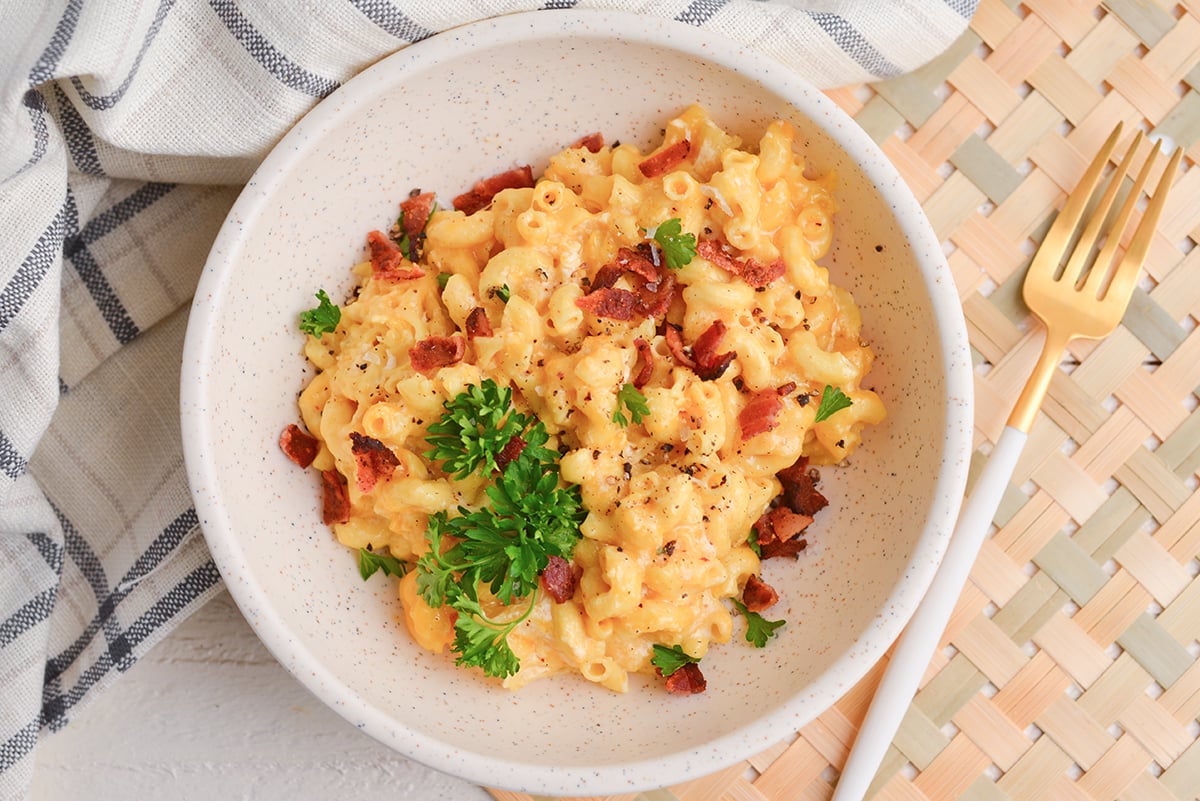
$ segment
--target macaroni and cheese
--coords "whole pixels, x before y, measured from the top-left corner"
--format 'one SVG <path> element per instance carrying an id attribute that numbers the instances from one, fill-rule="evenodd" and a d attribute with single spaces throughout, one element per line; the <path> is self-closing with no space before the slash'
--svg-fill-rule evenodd
<path id="1" fill-rule="evenodd" d="M 631 673 L 654 673 L 656 644 L 697 659 L 745 625 L 747 583 L 761 587 L 762 528 L 787 491 L 780 477 L 840 462 L 858 446 L 863 429 L 886 414 L 878 395 L 863 386 L 874 354 L 860 336 L 860 316 L 853 300 L 818 263 L 832 245 L 835 176 L 812 176 L 794 148 L 795 131 L 788 122 L 774 121 L 752 148 L 724 131 L 698 106 L 667 122 L 662 143 L 650 152 L 589 137 L 553 156 L 539 178 L 518 170 L 481 183 L 444 210 L 414 192 L 397 227 L 371 236 L 371 259 L 353 267 L 358 286 L 333 329 L 308 337 L 305 353 L 318 372 L 299 397 L 301 420 L 316 441 L 311 464 L 326 477 L 326 513 L 339 542 L 412 565 L 430 549 L 430 524 L 488 504 L 488 475 L 456 475 L 430 455 L 430 433 L 451 400 L 488 381 L 510 390 L 513 407 L 543 425 L 563 487 L 578 487 L 581 524 L 557 591 L 537 591 L 506 606 L 484 587 L 478 602 L 493 620 L 519 620 L 506 637 L 520 668 L 502 682 L 513 689 L 550 674 L 572 672 L 615 691 L 625 691 Z M 397 582 L 405 623 L 417 643 L 434 652 L 453 646 L 458 612 L 429 604 L 414 568 Z M 800 532 L 812 516 L 793 508 L 778 525 L 780 540 Z"/>

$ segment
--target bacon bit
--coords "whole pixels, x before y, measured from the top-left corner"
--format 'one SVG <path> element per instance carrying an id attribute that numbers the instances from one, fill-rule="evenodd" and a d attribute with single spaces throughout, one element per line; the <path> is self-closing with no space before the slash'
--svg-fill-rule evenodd
<path id="1" fill-rule="evenodd" d="M 601 132 L 593 132 L 582 137 L 570 146 L 572 149 L 585 148 L 592 153 L 596 153 L 604 147 L 604 138 Z"/>
<path id="2" fill-rule="evenodd" d="M 550 555 L 546 566 L 540 575 L 542 586 L 550 597 L 557 603 L 563 603 L 571 599 L 575 592 L 577 579 L 572 566 L 566 559 L 556 555 Z"/>
<path id="3" fill-rule="evenodd" d="M 691 149 L 689 140 L 683 139 L 664 147 L 656 153 L 642 160 L 638 165 L 639 170 L 647 178 L 653 178 L 663 175 L 684 161 L 689 154 Z"/>
<path id="4" fill-rule="evenodd" d="M 490 337 L 495 335 L 485 310 L 481 307 L 475 307 L 468 315 L 465 324 L 467 336 L 471 339 L 478 337 Z"/>
<path id="5" fill-rule="evenodd" d="M 641 277 L 645 282 L 654 283 L 661 279 L 660 269 L 649 258 L 635 250 L 625 247 L 620 247 L 614 264 L 622 271 L 635 274 Z"/>
<path id="6" fill-rule="evenodd" d="M 791 394 L 797 388 L 797 384 L 795 382 L 789 381 L 777 387 L 776 390 L 777 394 L 781 396 L 786 396 Z"/>
<path id="7" fill-rule="evenodd" d="M 381 231 L 376 230 L 368 233 L 367 239 L 374 277 L 384 280 L 397 281 L 415 279 L 424 276 L 425 272 L 416 266 L 404 267 L 405 255 L 394 241 Z"/>
<path id="8" fill-rule="evenodd" d="M 486 207 L 499 192 L 505 189 L 533 187 L 535 183 L 530 165 L 525 165 L 479 180 L 469 191 L 454 198 L 453 203 L 454 208 L 469 215 Z"/>
<path id="9" fill-rule="evenodd" d="M 704 692 L 706 688 L 706 681 L 697 663 L 687 663 L 671 674 L 666 680 L 666 689 L 670 692 L 677 695 L 690 695 Z"/>
<path id="10" fill-rule="evenodd" d="M 786 265 L 782 258 L 777 259 L 769 265 L 765 265 L 752 258 L 745 260 L 745 267 L 741 276 L 746 283 L 757 289 L 763 288 L 784 275 L 786 271 Z"/>
<path id="11" fill-rule="evenodd" d="M 797 557 L 808 545 L 802 534 L 813 521 L 811 516 L 796 513 L 784 506 L 778 506 L 770 510 L 761 517 L 755 525 L 760 552 L 763 559 L 786 556 Z"/>
<path id="12" fill-rule="evenodd" d="M 322 471 L 322 492 L 323 496 L 322 517 L 323 522 L 328 525 L 348 522 L 351 509 L 346 479 L 335 469 Z"/>
<path id="13" fill-rule="evenodd" d="M 786 507 L 799 514 L 813 516 L 828 505 L 828 501 L 816 488 L 820 477 L 818 471 L 808 468 L 808 458 L 802 457 L 791 466 L 780 471 L 777 475 L 783 487 L 781 498 Z"/>
<path id="14" fill-rule="evenodd" d="M 313 461 L 319 451 L 320 444 L 318 440 L 300 429 L 296 424 L 289 424 L 281 433 L 279 440 L 279 446 L 288 458 L 302 468 L 307 468 Z"/>
<path id="15" fill-rule="evenodd" d="M 756 575 L 751 574 L 747 580 L 743 590 L 742 601 L 748 610 L 754 612 L 761 612 L 775 604 L 778 600 L 778 593 L 773 587 Z"/>
<path id="16" fill-rule="evenodd" d="M 683 343 L 682 336 L 682 330 L 679 326 L 669 323 L 664 326 L 664 338 L 671 354 L 679 364 L 694 370 L 696 366 L 696 363 L 687 352 Z"/>
<path id="17" fill-rule="evenodd" d="M 769 265 L 764 265 L 754 259 L 738 259 L 728 254 L 719 243 L 713 240 L 701 240 L 697 245 L 697 253 L 706 260 L 733 275 L 741 277 L 748 284 L 757 289 L 761 289 L 785 274 L 786 266 L 781 257 Z"/>
<path id="18" fill-rule="evenodd" d="M 742 431 L 742 439 L 747 440 L 757 435 L 773 429 L 778 426 L 778 416 L 783 408 L 783 400 L 775 390 L 762 390 L 752 395 L 746 405 L 738 415 L 738 421 Z"/>
<path id="19" fill-rule="evenodd" d="M 512 436 L 495 458 L 495 462 L 498 469 L 502 472 L 509 464 L 517 459 L 527 446 L 527 442 L 519 436 Z"/>
<path id="20" fill-rule="evenodd" d="M 638 301 L 638 311 L 646 317 L 657 318 L 665 315 L 674 301 L 676 284 L 674 274 L 668 271 L 659 273 L 657 282 L 643 282 L 637 287 Z"/>
<path id="21" fill-rule="evenodd" d="M 465 342 L 461 337 L 455 336 L 448 337 L 432 336 L 418 342 L 409 349 L 409 355 L 413 368 L 419 372 L 426 373 L 461 361 L 465 353 Z"/>
<path id="22" fill-rule="evenodd" d="M 398 457 L 382 442 L 375 438 L 351 432 L 352 446 L 351 450 L 355 458 L 357 469 L 357 487 L 360 492 L 369 493 L 379 481 L 389 479 L 400 464 Z"/>
<path id="23" fill-rule="evenodd" d="M 718 354 L 717 349 L 727 328 L 720 319 L 714 321 L 706 331 L 693 343 L 692 352 L 696 364 L 695 371 L 702 380 L 715 380 L 723 374 L 736 356 L 736 352 L 732 351 Z"/>
<path id="24" fill-rule="evenodd" d="M 634 340 L 634 344 L 637 351 L 638 360 L 643 364 L 640 369 L 633 377 L 633 384 L 635 388 L 640 390 L 650 379 L 653 373 L 654 361 L 654 354 L 652 349 L 649 344 L 645 339 L 639 337 Z"/>
<path id="25" fill-rule="evenodd" d="M 435 201 L 435 195 L 431 191 L 412 195 L 400 204 L 403 230 L 414 247 L 422 236 L 426 225 L 432 213 Z"/>
<path id="26" fill-rule="evenodd" d="M 609 262 L 600 268 L 591 282 L 591 289 L 594 291 L 599 289 L 612 288 L 621 277 L 623 272 L 616 262 Z"/>
<path id="27" fill-rule="evenodd" d="M 634 293 L 624 289 L 608 287 L 596 290 L 576 300 L 577 306 L 599 317 L 624 321 L 632 320 L 638 303 L 638 297 Z"/>

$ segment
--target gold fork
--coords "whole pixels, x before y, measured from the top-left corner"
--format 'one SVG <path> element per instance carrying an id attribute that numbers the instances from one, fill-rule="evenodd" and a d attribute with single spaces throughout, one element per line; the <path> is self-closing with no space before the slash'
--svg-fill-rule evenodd
<path id="1" fill-rule="evenodd" d="M 1123 129 L 1118 124 L 1088 168 L 1045 237 L 1028 270 L 1023 287 L 1025 303 L 1043 322 L 1047 331 L 1042 353 L 979 477 L 964 505 L 942 562 L 924 598 L 893 649 L 887 667 L 837 783 L 832 801 L 860 801 L 865 795 L 913 697 L 979 552 L 1046 392 L 1070 340 L 1077 338 L 1102 338 L 1113 331 L 1126 311 L 1183 151 L 1174 151 L 1121 259 L 1115 259 L 1122 237 L 1160 152 L 1154 145 L 1119 211 L 1109 224 L 1110 212 L 1144 137 L 1139 131 L 1084 225 L 1080 225 Z M 1103 232 L 1108 232 L 1097 254 L 1096 246 Z"/>

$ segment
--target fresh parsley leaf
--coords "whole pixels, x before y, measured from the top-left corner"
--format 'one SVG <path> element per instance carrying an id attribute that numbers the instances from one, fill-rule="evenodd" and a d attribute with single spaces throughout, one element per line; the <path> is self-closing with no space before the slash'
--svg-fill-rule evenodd
<path id="1" fill-rule="evenodd" d="M 747 543 L 753 552 L 761 559 L 762 555 L 761 546 L 758 539 L 759 535 L 757 528 L 752 528 L 747 539 Z"/>
<path id="2" fill-rule="evenodd" d="M 436 280 L 440 290 L 444 290 L 450 277 L 450 273 L 444 272 L 440 272 L 436 274 Z"/>
<path id="3" fill-rule="evenodd" d="M 669 676 L 689 663 L 697 663 L 701 660 L 688 654 L 678 645 L 669 647 L 654 643 L 651 662 L 661 673 L 665 677 Z"/>
<path id="4" fill-rule="evenodd" d="M 385 575 L 396 577 L 403 577 L 409 569 L 406 563 L 394 557 L 374 552 L 364 548 L 360 548 L 358 562 L 361 575 L 364 581 L 368 579 L 376 572 L 382 570 Z"/>
<path id="5" fill-rule="evenodd" d="M 459 654 L 455 664 L 479 667 L 489 676 L 504 678 L 517 672 L 520 666 L 519 661 L 507 642 L 507 635 L 526 618 L 533 607 L 532 601 L 525 613 L 510 623 L 500 624 L 486 618 L 477 600 L 463 598 L 455 607 L 458 613 L 455 623 L 455 639 L 452 649 Z"/>
<path id="6" fill-rule="evenodd" d="M 493 289 L 495 296 L 499 298 L 502 302 L 507 303 L 511 296 L 511 291 L 507 285 L 508 284 L 503 284 Z"/>
<path id="7" fill-rule="evenodd" d="M 623 412 L 622 408 L 627 409 L 634 424 L 639 424 L 650 412 L 644 395 L 631 383 L 624 383 L 617 394 L 617 407 L 612 414 L 612 421 L 622 426 L 629 426 L 629 420 Z"/>
<path id="8" fill-rule="evenodd" d="M 822 393 L 816 416 L 814 422 L 820 422 L 828 418 L 837 412 L 852 405 L 852 399 L 845 395 L 840 388 L 826 385 Z"/>
<path id="9" fill-rule="evenodd" d="M 765 647 L 768 640 L 774 635 L 776 630 L 787 622 L 782 619 L 773 621 L 766 619 L 758 613 L 750 611 L 742 602 L 736 599 L 731 599 L 737 611 L 745 617 L 747 622 L 746 640 L 759 648 Z"/>
<path id="10" fill-rule="evenodd" d="M 320 305 L 300 314 L 300 328 L 302 332 L 318 337 L 325 333 L 334 331 L 340 321 L 341 311 L 339 307 L 332 303 L 326 291 L 322 289 L 315 293 Z"/>
<path id="11" fill-rule="evenodd" d="M 479 384 L 470 386 L 467 390 L 444 404 L 445 411 L 437 422 L 429 426 L 426 440 L 433 448 L 425 453 L 426 458 L 443 462 L 443 469 L 459 481 L 477 470 L 488 476 L 497 469 L 496 458 L 513 437 L 521 435 L 530 424 L 530 418 L 515 411 L 511 406 L 512 390 L 508 387 L 500 387 L 494 380 L 488 379 Z"/>
<path id="12" fill-rule="evenodd" d="M 680 218 L 672 218 L 659 224 L 655 229 L 652 237 L 662 250 L 667 267 L 671 269 L 679 269 L 690 262 L 696 254 L 697 250 L 696 238 L 694 234 L 683 232 Z"/>

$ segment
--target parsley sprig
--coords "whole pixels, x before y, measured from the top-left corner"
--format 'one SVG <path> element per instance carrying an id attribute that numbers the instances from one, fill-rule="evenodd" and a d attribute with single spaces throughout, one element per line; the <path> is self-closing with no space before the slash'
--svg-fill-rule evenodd
<path id="1" fill-rule="evenodd" d="M 649 236 L 661 248 L 667 267 L 671 269 L 679 269 L 689 263 L 695 257 L 697 250 L 696 235 L 682 231 L 682 224 L 680 218 L 671 218 L 659 224 Z"/>
<path id="2" fill-rule="evenodd" d="M 489 503 L 475 510 L 460 505 L 454 517 L 442 510 L 430 518 L 426 534 L 431 549 L 417 561 L 417 589 L 431 607 L 448 606 L 457 612 L 453 650 L 458 653 L 457 664 L 481 667 L 486 674 L 503 678 L 518 671 L 519 661 L 507 643 L 507 635 L 532 611 L 538 595 L 538 578 L 552 554 L 569 560 L 580 536 L 579 527 L 585 515 L 578 486 L 561 487 L 556 453 L 544 446 L 548 438 L 542 423 L 511 408 L 511 391 L 488 380 L 447 401 L 445 414 L 430 429 L 431 458 L 439 458 L 459 479 L 477 471 L 495 480 L 485 491 Z M 507 608 L 528 597 L 524 611 L 509 621 L 490 618 L 481 603 L 482 587 Z M 500 471 L 496 461 L 515 436 L 526 444 Z"/>
<path id="3" fill-rule="evenodd" d="M 737 611 L 747 620 L 746 640 L 759 648 L 765 647 L 768 640 L 775 635 L 776 630 L 785 624 L 786 620 L 768 620 L 758 613 L 751 611 L 740 601 L 735 598 L 730 598 Z"/>
<path id="4" fill-rule="evenodd" d="M 853 401 L 840 388 L 826 385 L 823 391 L 814 422 L 820 422 L 828 418 L 837 412 L 852 405 Z"/>
<path id="5" fill-rule="evenodd" d="M 554 461 L 558 455 L 543 446 L 548 438 L 543 426 L 532 417 L 518 412 L 512 408 L 512 390 L 508 387 L 501 387 L 491 378 L 472 386 L 445 404 L 445 411 L 439 421 L 431 425 L 426 440 L 433 447 L 424 454 L 429 459 L 443 462 L 443 469 L 458 481 L 477 471 L 487 477 L 498 469 L 496 458 L 514 437 L 523 437 L 526 450 L 533 449 L 529 455 L 543 461 Z"/>
<path id="6" fill-rule="evenodd" d="M 358 562 L 361 575 L 364 581 L 368 579 L 377 572 L 381 571 L 386 575 L 399 578 L 404 576 L 408 571 L 408 564 L 395 557 L 375 552 L 364 547 L 359 549 Z"/>
<path id="7" fill-rule="evenodd" d="M 649 415 L 650 411 L 645 396 L 631 383 L 625 383 L 617 392 L 617 407 L 614 411 L 611 418 L 614 423 L 623 426 L 628 426 L 630 417 L 635 425 L 641 423 L 644 417 Z M 629 417 L 624 413 L 623 409 L 628 411 Z"/>
<path id="8" fill-rule="evenodd" d="M 341 311 L 337 305 L 333 304 L 325 290 L 321 289 L 315 295 L 319 301 L 318 307 L 301 312 L 299 326 L 302 332 L 318 337 L 325 333 L 334 331 L 340 321 Z"/>
<path id="9" fill-rule="evenodd" d="M 657 668 L 663 676 L 667 677 L 688 664 L 697 663 L 701 660 L 688 654 L 678 645 L 669 647 L 661 644 L 654 644 L 651 664 Z"/>

